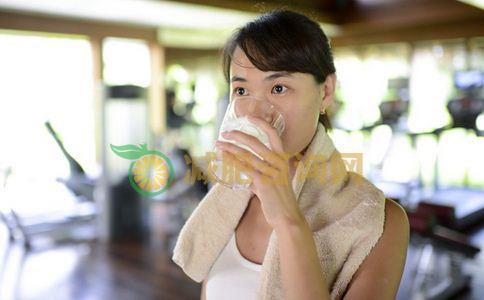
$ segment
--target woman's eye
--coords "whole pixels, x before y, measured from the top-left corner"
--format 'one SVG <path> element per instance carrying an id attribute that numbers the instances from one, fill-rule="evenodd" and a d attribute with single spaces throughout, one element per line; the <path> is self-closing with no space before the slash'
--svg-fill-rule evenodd
<path id="1" fill-rule="evenodd" d="M 280 94 L 286 91 L 287 87 L 286 87 L 282 85 L 276 85 L 273 87 L 273 91 L 274 91 L 278 94 Z"/>
<path id="2" fill-rule="evenodd" d="M 241 96 L 245 94 L 244 93 L 245 89 L 243 88 L 238 87 L 234 89 L 234 91 L 236 94 Z"/>

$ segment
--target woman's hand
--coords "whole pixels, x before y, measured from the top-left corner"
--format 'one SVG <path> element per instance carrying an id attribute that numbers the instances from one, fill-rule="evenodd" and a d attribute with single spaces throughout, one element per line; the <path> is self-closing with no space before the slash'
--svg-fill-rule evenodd
<path id="1" fill-rule="evenodd" d="M 247 146 L 260 156 L 262 160 L 249 151 L 230 143 L 219 141 L 216 142 L 216 147 L 222 151 L 224 158 L 236 168 L 250 176 L 252 180 L 250 188 L 253 193 L 257 195 L 261 202 L 262 209 L 267 222 L 275 229 L 280 227 L 284 227 L 289 224 L 301 224 L 305 219 L 298 206 L 291 183 L 291 178 L 289 170 L 289 157 L 284 151 L 281 140 L 275 128 L 260 118 L 252 117 L 247 117 L 251 122 L 255 124 L 268 135 L 272 151 L 268 148 L 255 137 L 238 130 L 221 133 L 224 138 L 236 141 Z"/>

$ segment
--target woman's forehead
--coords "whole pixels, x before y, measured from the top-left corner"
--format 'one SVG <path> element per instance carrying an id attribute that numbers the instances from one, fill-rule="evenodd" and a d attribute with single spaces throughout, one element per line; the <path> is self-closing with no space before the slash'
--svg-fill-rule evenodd
<path id="1" fill-rule="evenodd" d="M 236 47 L 233 54 L 231 62 L 231 69 L 234 68 L 234 69 L 243 68 L 248 69 L 246 68 L 252 69 L 256 68 L 255 67 L 240 47 Z"/>
<path id="2" fill-rule="evenodd" d="M 247 79 L 251 77 L 257 77 L 266 78 L 266 77 L 276 73 L 287 73 L 289 76 L 279 76 L 279 77 L 284 77 L 291 80 L 305 80 L 310 79 L 311 75 L 297 72 L 293 72 L 267 71 L 263 71 L 254 66 L 241 48 L 237 46 L 233 54 L 230 66 L 230 78 L 235 78 L 233 77 Z"/>
<path id="3" fill-rule="evenodd" d="M 246 82 L 250 81 L 259 82 L 270 82 L 277 79 L 286 79 L 292 81 L 298 81 L 298 82 L 311 80 L 312 75 L 303 73 L 296 72 L 278 71 L 263 71 L 254 67 L 249 68 L 238 65 L 234 63 L 230 70 L 230 82 Z"/>
<path id="4" fill-rule="evenodd" d="M 254 66 L 242 50 L 238 47 L 237 47 L 232 57 L 230 68 L 230 73 L 231 77 L 240 77 L 244 78 L 258 76 L 267 76 L 268 74 L 275 73 L 272 71 L 263 71 Z"/>

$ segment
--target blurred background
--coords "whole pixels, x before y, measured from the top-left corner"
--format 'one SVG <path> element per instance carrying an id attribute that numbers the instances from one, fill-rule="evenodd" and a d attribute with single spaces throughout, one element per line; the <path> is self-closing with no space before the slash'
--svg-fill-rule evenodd
<path id="1" fill-rule="evenodd" d="M 484 293 L 484 221 L 484 0 L 278 0 L 258 1 L 190 0 L 182 1 L 142 0 L 0 0 L 0 299 L 199 299 L 201 286 L 188 278 L 170 259 L 179 230 L 211 185 L 204 180 L 202 155 L 211 150 L 228 101 L 228 87 L 221 72 L 220 49 L 233 30 L 270 9 L 284 7 L 303 13 L 318 21 L 332 42 L 338 78 L 337 101 L 328 111 L 334 127 L 330 134 L 341 152 L 363 152 L 364 175 L 407 210 L 412 231 L 406 266 L 397 299 L 484 299 Z M 129 184 L 128 172 L 131 162 L 116 155 L 110 145 L 142 144 L 165 153 L 174 167 L 174 180 L 167 191 L 152 197 L 141 196 Z"/>

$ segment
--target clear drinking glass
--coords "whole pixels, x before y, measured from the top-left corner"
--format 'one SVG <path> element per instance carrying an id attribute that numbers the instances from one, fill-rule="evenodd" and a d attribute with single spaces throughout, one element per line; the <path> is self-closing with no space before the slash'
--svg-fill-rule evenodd
<path id="1" fill-rule="evenodd" d="M 276 110 L 270 102 L 249 96 L 241 96 L 233 99 L 229 104 L 225 114 L 219 131 L 218 140 L 234 144 L 252 153 L 257 157 L 262 158 L 247 146 L 236 141 L 223 138 L 220 133 L 227 131 L 239 130 L 245 133 L 256 137 L 266 146 L 272 150 L 270 145 L 269 138 L 266 133 L 257 126 L 248 120 L 247 116 L 254 116 L 264 120 L 276 129 L 280 137 L 284 129 L 284 120 L 282 114 Z M 250 177 L 246 174 L 238 169 L 233 165 L 229 163 L 222 157 L 222 153 L 215 147 L 213 152 L 215 156 L 211 160 L 208 167 L 209 175 L 217 181 L 233 189 L 245 189 L 249 188 L 251 181 Z"/>

